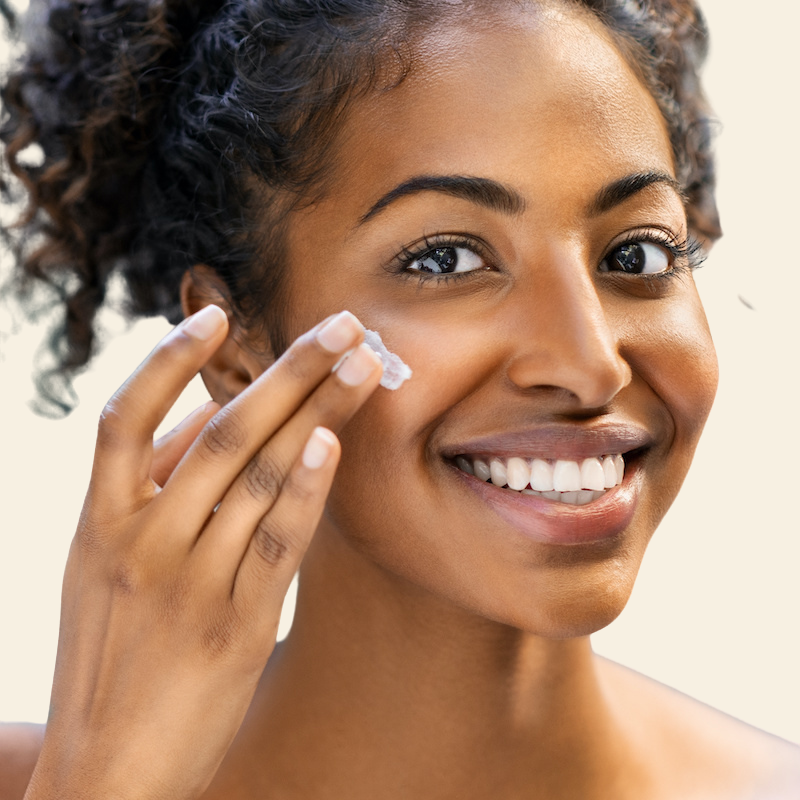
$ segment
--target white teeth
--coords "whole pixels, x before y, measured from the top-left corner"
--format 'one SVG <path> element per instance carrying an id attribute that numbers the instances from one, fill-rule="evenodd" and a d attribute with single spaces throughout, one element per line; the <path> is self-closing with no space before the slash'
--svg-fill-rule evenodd
<path id="1" fill-rule="evenodd" d="M 531 477 L 530 469 L 526 461 L 521 458 L 513 457 L 508 460 L 507 469 L 507 481 L 509 488 L 518 491 L 525 489 L 528 485 Z"/>
<path id="2" fill-rule="evenodd" d="M 580 469 L 580 474 L 581 488 L 585 490 L 602 490 L 606 488 L 604 475 L 603 466 L 598 458 L 587 458 L 582 463 Z"/>
<path id="3" fill-rule="evenodd" d="M 617 484 L 621 484 L 623 482 L 624 474 L 624 460 L 622 455 L 618 454 L 614 456 L 614 460 L 616 471 Z"/>
<path id="4" fill-rule="evenodd" d="M 480 459 L 474 459 L 473 465 L 474 473 L 476 477 L 485 482 L 489 480 L 491 476 L 491 472 L 488 464 L 484 461 Z"/>
<path id="5" fill-rule="evenodd" d="M 524 495 L 528 495 L 540 497 L 559 502 L 577 505 L 585 505 L 598 499 L 604 495 L 605 491 L 582 490 L 577 492 L 559 492 L 555 491 L 547 492 L 540 492 L 529 489 L 524 489 L 520 492 Z"/>
<path id="6" fill-rule="evenodd" d="M 557 460 L 554 467 L 553 474 L 553 482 L 555 491 L 568 492 L 577 491 L 581 489 L 581 475 L 579 466 L 576 461 Z"/>
<path id="7" fill-rule="evenodd" d="M 462 456 L 456 457 L 456 463 L 460 470 L 470 475 L 474 475 L 474 472 L 472 464 L 468 459 Z"/>
<path id="8" fill-rule="evenodd" d="M 492 459 L 489 464 L 491 479 L 492 483 L 501 488 L 507 484 L 507 471 L 505 466 L 499 459 Z"/>
<path id="9" fill-rule="evenodd" d="M 603 472 L 604 476 L 604 488 L 606 489 L 613 488 L 617 483 L 616 478 L 617 474 L 616 467 L 613 456 L 605 456 L 602 461 Z"/>
<path id="10" fill-rule="evenodd" d="M 584 505 L 600 498 L 609 490 L 621 484 L 624 477 L 624 459 L 621 454 L 587 458 L 580 462 L 564 459 L 557 460 L 553 463 L 542 459 L 529 460 L 519 457 L 482 459 L 459 456 L 455 457 L 456 464 L 460 470 L 483 481 L 490 481 L 496 486 L 573 505 Z"/>
<path id="11" fill-rule="evenodd" d="M 541 459 L 534 459 L 531 466 L 531 473 L 530 484 L 532 489 L 543 492 L 553 491 L 553 468 L 548 462 Z"/>

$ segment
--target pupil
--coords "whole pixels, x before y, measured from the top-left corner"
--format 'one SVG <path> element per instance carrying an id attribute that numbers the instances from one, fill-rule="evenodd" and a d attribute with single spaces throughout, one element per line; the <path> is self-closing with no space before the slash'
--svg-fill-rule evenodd
<path id="1" fill-rule="evenodd" d="M 615 260 L 624 272 L 631 273 L 639 273 L 643 269 L 646 259 L 643 247 L 639 244 L 631 243 L 618 248 Z"/>
<path id="2" fill-rule="evenodd" d="M 456 249 L 451 246 L 446 248 L 439 248 L 429 251 L 419 262 L 419 269 L 434 273 L 442 273 L 451 272 L 455 269 L 457 261 Z"/>

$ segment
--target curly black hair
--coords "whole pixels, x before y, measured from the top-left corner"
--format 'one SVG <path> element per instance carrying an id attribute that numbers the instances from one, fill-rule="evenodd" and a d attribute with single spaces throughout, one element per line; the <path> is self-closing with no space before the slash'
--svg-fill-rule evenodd
<path id="1" fill-rule="evenodd" d="M 210 265 L 226 284 L 232 309 L 248 327 L 260 323 L 276 354 L 286 348 L 278 311 L 281 306 L 283 227 L 286 214 L 324 181 L 327 150 L 348 103 L 360 93 L 401 82 L 409 67 L 405 41 L 453 5 L 430 0 L 43 0 L 33 0 L 24 58 L 2 86 L 3 119 L 0 129 L 8 166 L 27 191 L 28 207 L 16 230 L 7 232 L 16 254 L 15 288 L 20 295 L 43 283 L 55 291 L 66 315 L 49 344 L 58 364 L 40 376 L 39 390 L 58 410 L 69 411 L 68 378 L 87 364 L 95 348 L 95 319 L 114 273 L 127 282 L 131 315 L 163 315 L 173 322 L 180 320 L 179 286 L 183 273 L 199 262 Z M 720 235 L 714 196 L 714 167 L 711 149 L 712 119 L 698 79 L 707 48 L 707 28 L 695 0 L 566 0 L 590 10 L 602 20 L 649 87 L 666 120 L 692 232 L 708 241 Z M 39 160 L 19 157 L 33 145 L 41 148 Z"/>

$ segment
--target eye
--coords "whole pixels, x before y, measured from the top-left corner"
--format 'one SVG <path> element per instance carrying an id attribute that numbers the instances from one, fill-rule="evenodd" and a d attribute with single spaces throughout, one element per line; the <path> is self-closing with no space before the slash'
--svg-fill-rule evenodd
<path id="1" fill-rule="evenodd" d="M 415 271 L 438 274 L 462 273 L 486 268 L 485 262 L 478 254 L 467 248 L 454 246 L 447 246 L 433 248 L 428 250 L 407 263 L 406 269 Z"/>
<path id="2" fill-rule="evenodd" d="M 671 268 L 672 254 L 665 246 L 643 241 L 625 243 L 614 248 L 606 257 L 601 266 L 606 268 L 602 271 L 619 271 L 630 274 L 656 274 L 668 272 Z"/>

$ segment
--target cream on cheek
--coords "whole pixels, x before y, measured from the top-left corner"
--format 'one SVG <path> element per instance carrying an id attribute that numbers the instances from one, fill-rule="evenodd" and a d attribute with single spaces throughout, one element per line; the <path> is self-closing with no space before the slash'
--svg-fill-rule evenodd
<path id="1" fill-rule="evenodd" d="M 380 385 L 391 390 L 399 389 L 402 384 L 412 376 L 412 370 L 401 358 L 387 349 L 383 342 L 379 333 L 369 329 L 365 329 L 365 342 L 377 353 L 383 364 L 383 373 Z"/>
<path id="2" fill-rule="evenodd" d="M 413 367 L 413 378 L 396 393 L 382 393 L 369 401 L 365 410 L 371 429 L 371 443 L 381 439 L 395 451 L 401 447 L 411 458 L 405 466 L 416 464 L 420 467 L 433 456 L 431 435 L 438 440 L 443 425 L 447 428 L 455 424 L 470 430 L 481 422 L 472 419 L 470 413 L 460 408 L 463 403 L 468 403 L 473 392 L 487 381 L 496 365 L 497 353 L 504 351 L 500 335 L 495 339 L 497 329 L 477 314 L 472 322 L 453 319 L 447 313 L 434 320 L 428 314 L 421 314 L 399 326 L 386 323 L 385 337 L 395 351 L 403 355 Z M 393 458 L 393 471 L 398 468 Z"/>

